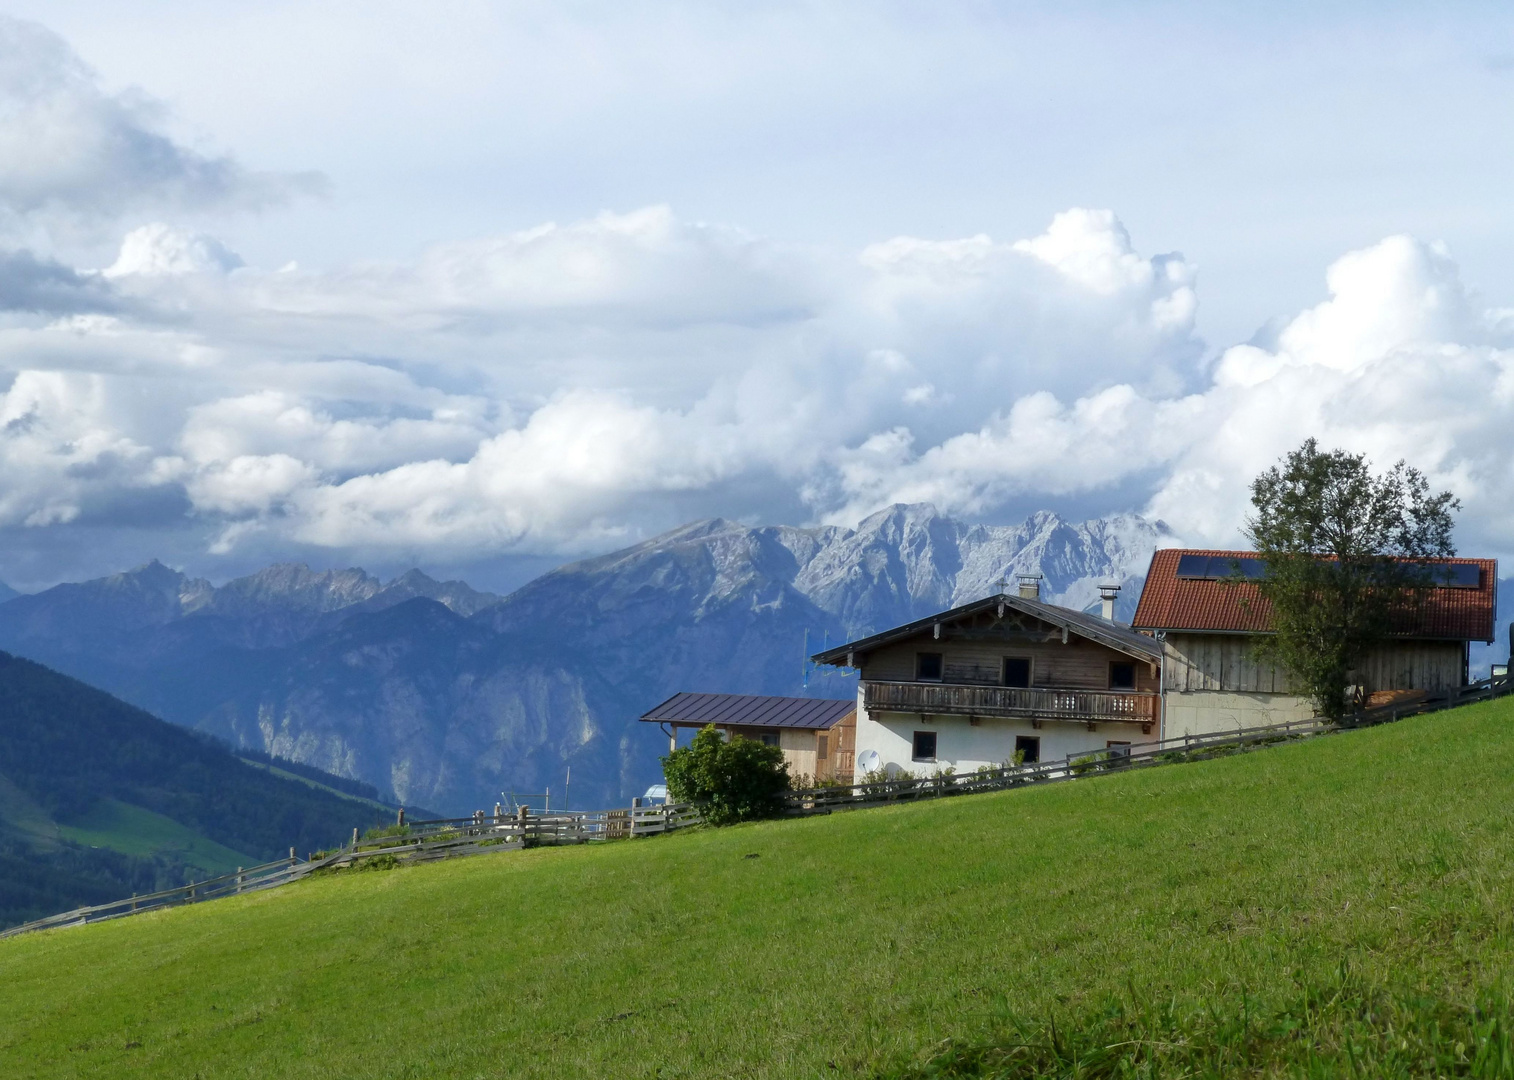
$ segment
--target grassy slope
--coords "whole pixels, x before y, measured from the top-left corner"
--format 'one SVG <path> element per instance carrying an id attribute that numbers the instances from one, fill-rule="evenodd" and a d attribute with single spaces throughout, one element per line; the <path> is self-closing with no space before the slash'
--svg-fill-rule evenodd
<path id="1" fill-rule="evenodd" d="M 60 825 L 59 831 L 64 838 L 87 847 L 103 847 L 128 855 L 144 856 L 168 852 L 179 857 L 186 867 L 201 870 L 201 876 L 210 876 L 233 871 L 237 866 L 255 866 L 259 860 L 214 842 L 168 817 L 113 799 L 104 799 L 90 818 L 88 827 Z"/>
<path id="2" fill-rule="evenodd" d="M 1348 982 L 1458 1007 L 1502 986 L 1500 972 L 1514 970 L 1514 701 L 1249 754 L 1038 789 L 580 849 L 539 850 L 306 882 L 300 886 L 134 919 L 0 942 L 0 1065 L 6 1076 L 305 1077 L 816 1075 L 872 1071 L 916 1059 L 946 1038 L 990 1039 L 1015 1017 L 1088 1016 L 1103 1002 L 1164 1002 L 1242 1013 L 1289 1007 L 1303 991 Z"/>

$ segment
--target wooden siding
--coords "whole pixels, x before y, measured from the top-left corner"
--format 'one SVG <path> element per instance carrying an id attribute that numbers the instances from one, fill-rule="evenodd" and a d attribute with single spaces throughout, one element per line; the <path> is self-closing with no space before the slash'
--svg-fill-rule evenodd
<path id="1" fill-rule="evenodd" d="M 1168 633 L 1164 645 L 1165 689 L 1182 692 L 1206 690 L 1251 693 L 1294 693 L 1289 676 L 1272 666 L 1259 663 L 1252 654 L 1252 639 L 1245 635 L 1193 634 Z"/>
<path id="2" fill-rule="evenodd" d="M 1258 662 L 1253 655 L 1252 638 L 1246 635 L 1188 634 L 1170 632 L 1165 639 L 1165 687 L 1172 691 L 1221 691 L 1245 693 L 1296 693 L 1286 672 Z M 1403 690 L 1443 690 L 1463 684 L 1463 645 L 1459 642 L 1405 642 L 1392 643 L 1370 653 L 1357 673 L 1357 680 L 1371 692 Z"/>
<path id="3" fill-rule="evenodd" d="M 1060 629 L 1039 623 L 1031 630 L 963 639 L 946 626 L 939 641 L 929 631 L 870 652 L 859 659 L 862 681 L 907 682 L 916 680 L 915 656 L 923 651 L 943 654 L 943 684 L 1000 685 L 1003 659 L 1010 656 L 1031 659 L 1031 686 L 1041 688 L 1108 690 L 1110 662 L 1132 662 L 1135 666 L 1137 691 L 1157 691 L 1160 681 L 1151 664 L 1071 633 L 1063 645 Z"/>
<path id="4" fill-rule="evenodd" d="M 1392 643 L 1370 654 L 1357 672 L 1358 681 L 1370 692 L 1421 690 L 1436 691 L 1456 688 L 1464 684 L 1463 646 L 1461 642 L 1411 642 Z"/>

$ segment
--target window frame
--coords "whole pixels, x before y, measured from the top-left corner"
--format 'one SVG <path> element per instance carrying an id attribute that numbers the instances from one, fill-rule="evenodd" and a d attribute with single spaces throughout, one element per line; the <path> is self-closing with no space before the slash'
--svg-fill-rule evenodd
<path id="1" fill-rule="evenodd" d="M 944 653 L 939 651 L 916 651 L 915 656 L 915 682 L 923 682 L 940 683 L 944 681 L 945 664 L 944 659 Z M 925 657 L 935 657 L 938 662 L 938 674 L 934 677 L 926 677 L 921 674 L 921 660 Z"/>
<path id="2" fill-rule="evenodd" d="M 1030 758 L 1028 754 L 1022 760 L 1022 764 L 1038 764 L 1040 759 L 1041 737 L 1032 735 L 1017 735 L 1015 739 L 1015 752 L 1019 753 L 1023 749 L 1022 743 L 1035 745 L 1035 759 Z"/>
<path id="3" fill-rule="evenodd" d="M 1109 690 L 1122 691 L 1135 691 L 1138 687 L 1138 674 L 1136 670 L 1136 662 L 1132 660 L 1110 660 L 1108 666 L 1108 676 L 1107 681 Z M 1130 671 L 1130 680 L 1128 686 L 1116 685 L 1115 670 L 1121 667 L 1127 667 Z"/>
<path id="4" fill-rule="evenodd" d="M 938 732 L 925 730 L 913 730 L 912 735 L 912 762 L 933 763 L 938 761 L 939 744 L 938 739 Z M 930 741 L 930 746 L 932 753 L 927 757 L 919 755 L 921 738 L 926 736 Z"/>
<path id="5" fill-rule="evenodd" d="M 1005 655 L 1001 657 L 1000 674 L 1000 685 L 1007 688 L 1018 688 L 1029 689 L 1034 685 L 1035 665 L 1035 656 L 1021 655 Z M 1024 661 L 1026 665 L 1026 682 L 1022 685 L 1008 683 L 1008 666 L 1010 661 Z"/>
<path id="6" fill-rule="evenodd" d="M 781 749 L 781 737 L 779 733 L 775 732 L 758 732 L 757 739 L 762 745 Z"/>

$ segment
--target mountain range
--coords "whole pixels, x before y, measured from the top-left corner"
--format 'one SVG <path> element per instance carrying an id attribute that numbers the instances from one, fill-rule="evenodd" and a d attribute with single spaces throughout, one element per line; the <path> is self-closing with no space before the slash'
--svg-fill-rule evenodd
<path id="1" fill-rule="evenodd" d="M 847 528 L 751 527 L 719 519 L 696 522 L 618 552 L 561 567 L 502 597 L 412 571 L 388 583 L 357 569 L 320 571 L 285 563 L 218 586 L 159 564 L 0 602 L 0 647 L 49 665 L 182 726 L 372 785 L 393 798 L 462 814 L 512 795 L 553 795 L 554 805 L 616 805 L 657 780 L 664 736 L 635 718 L 679 689 L 843 697 L 855 692 L 850 676 L 806 667 L 806 653 L 985 595 L 1019 573 L 1041 573 L 1048 598 L 1079 608 L 1095 605 L 1100 581 L 1122 582 L 1121 612 L 1131 611 L 1152 549 L 1170 539 L 1165 527 L 1130 514 L 1076 523 L 1042 512 L 1015 526 L 968 525 L 923 504 L 894 506 Z"/>

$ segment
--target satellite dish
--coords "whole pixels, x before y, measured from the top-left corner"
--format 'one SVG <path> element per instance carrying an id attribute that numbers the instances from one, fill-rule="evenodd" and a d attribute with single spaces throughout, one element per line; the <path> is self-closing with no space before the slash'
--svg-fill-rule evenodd
<path id="1" fill-rule="evenodd" d="M 863 772 L 871 772 L 876 770 L 879 766 L 881 759 L 877 750 L 869 749 L 862 752 L 856 759 L 856 767 Z"/>

